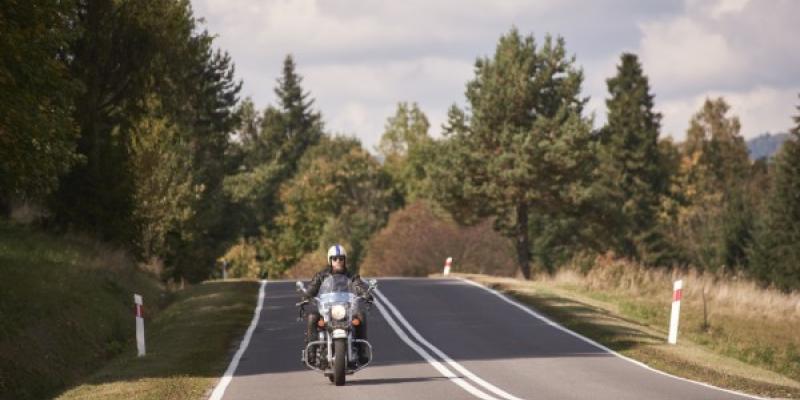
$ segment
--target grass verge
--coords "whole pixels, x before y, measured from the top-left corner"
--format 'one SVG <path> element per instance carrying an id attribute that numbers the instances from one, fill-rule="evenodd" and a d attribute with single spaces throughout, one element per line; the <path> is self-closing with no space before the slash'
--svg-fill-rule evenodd
<path id="1" fill-rule="evenodd" d="M 201 398 L 209 392 L 227 367 L 231 355 L 238 345 L 237 341 L 250 323 L 256 303 L 259 283 L 252 281 L 215 281 L 195 286 L 180 292 L 174 302 L 151 321 L 146 322 L 147 357 L 137 358 L 133 350 L 119 357 L 79 385 L 58 396 L 62 400 L 81 399 L 123 399 L 184 400 Z"/>
<path id="2" fill-rule="evenodd" d="M 146 311 L 157 315 L 160 305 L 166 301 L 163 290 L 156 278 L 139 270 L 125 252 L 77 235 L 55 236 L 0 219 L 0 399 L 20 400 L 50 398 L 58 391 L 80 379 L 100 367 L 128 347 L 133 333 L 133 293 L 144 295 Z"/>
<path id="3" fill-rule="evenodd" d="M 528 281 L 479 275 L 459 275 L 510 295 L 570 329 L 594 340 L 624 355 L 671 374 L 729 389 L 766 397 L 785 398 L 800 398 L 800 383 L 794 373 L 798 369 L 791 352 L 798 340 L 796 334 L 800 325 L 791 316 L 782 318 L 783 326 L 773 322 L 769 315 L 751 313 L 744 309 L 739 312 L 719 306 L 709 328 L 708 318 L 697 321 L 697 300 L 684 297 L 678 345 L 666 345 L 667 328 L 671 291 L 671 285 L 667 277 L 663 296 L 653 297 L 640 284 L 633 290 L 618 287 L 599 289 L 597 281 L 589 282 L 591 277 L 576 275 L 568 279 L 549 279 Z M 771 353 L 771 357 L 752 357 L 751 354 Z M 788 354 L 778 355 L 774 349 L 787 349 Z M 754 327 L 753 317 L 758 320 Z"/>

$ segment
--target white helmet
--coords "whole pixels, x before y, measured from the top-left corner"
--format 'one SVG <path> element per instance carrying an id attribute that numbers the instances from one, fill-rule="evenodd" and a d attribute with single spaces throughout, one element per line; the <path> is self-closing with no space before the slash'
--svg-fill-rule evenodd
<path id="1" fill-rule="evenodd" d="M 339 244 L 335 244 L 328 249 L 327 256 L 327 260 L 330 266 L 331 262 L 331 257 L 336 256 L 342 256 L 346 257 L 346 252 L 344 248 L 344 247 Z"/>

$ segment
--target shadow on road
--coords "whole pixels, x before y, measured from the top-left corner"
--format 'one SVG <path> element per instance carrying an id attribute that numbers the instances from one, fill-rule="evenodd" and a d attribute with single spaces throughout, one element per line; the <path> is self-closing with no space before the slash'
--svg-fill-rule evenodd
<path id="1" fill-rule="evenodd" d="M 448 378 L 441 376 L 435 377 L 423 377 L 401 378 L 392 378 L 370 379 L 362 379 L 360 380 L 356 378 L 347 381 L 347 384 L 356 386 L 369 385 L 377 385 L 396 384 L 416 382 L 426 382 L 448 380 Z"/>

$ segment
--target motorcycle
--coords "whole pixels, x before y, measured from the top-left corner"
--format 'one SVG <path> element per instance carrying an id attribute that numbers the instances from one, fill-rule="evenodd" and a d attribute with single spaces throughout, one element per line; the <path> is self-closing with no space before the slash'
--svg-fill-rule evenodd
<path id="1" fill-rule="evenodd" d="M 333 273 L 323 281 L 316 298 L 304 300 L 296 304 L 300 309 L 299 320 L 304 321 L 306 313 L 305 307 L 309 305 L 316 307 L 321 317 L 317 326 L 318 340 L 311 340 L 301 352 L 301 361 L 309 368 L 323 373 L 336 386 L 345 385 L 345 376 L 352 374 L 366 367 L 372 361 L 373 355 L 372 346 L 368 341 L 354 338 L 354 327 L 361 323 L 355 315 L 360 311 L 367 313 L 372 302 L 357 295 L 351 290 L 347 276 Z M 296 284 L 298 292 L 307 295 L 307 290 L 299 280 Z M 376 280 L 370 279 L 367 293 L 371 293 L 377 286 Z M 360 349 L 362 357 L 358 359 Z"/>

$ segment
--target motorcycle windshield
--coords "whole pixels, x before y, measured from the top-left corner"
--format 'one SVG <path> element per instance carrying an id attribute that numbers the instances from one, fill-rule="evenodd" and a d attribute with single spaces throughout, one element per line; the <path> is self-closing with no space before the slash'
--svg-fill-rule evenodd
<path id="1" fill-rule="evenodd" d="M 343 274 L 331 274 L 322 282 L 318 294 L 323 303 L 334 302 L 349 302 L 354 295 L 351 291 L 349 278 Z"/>

